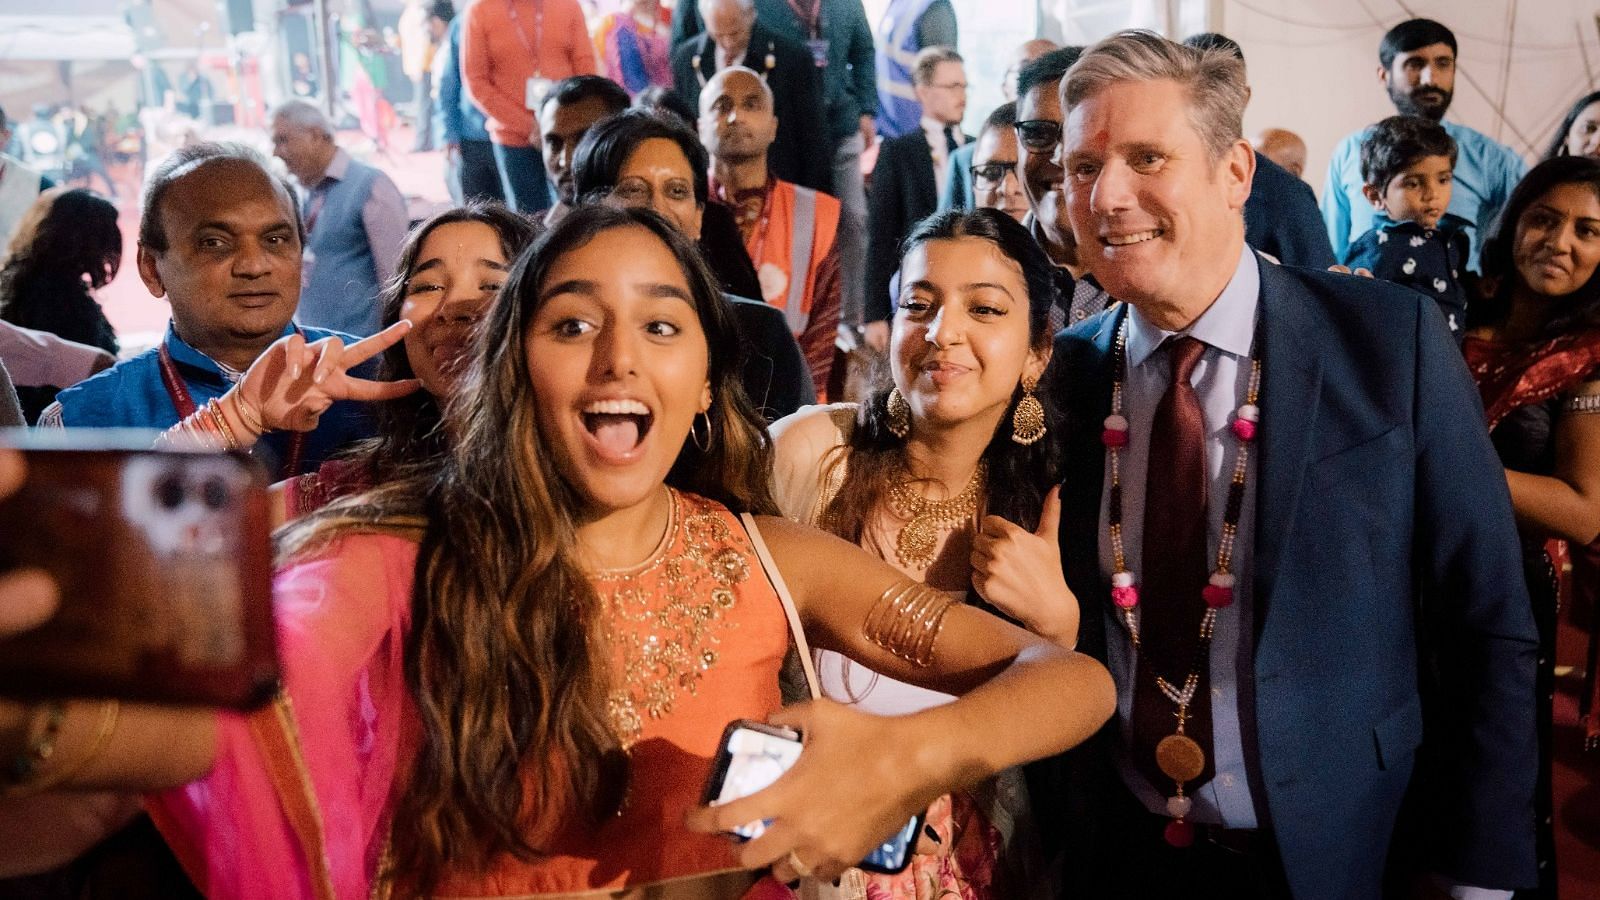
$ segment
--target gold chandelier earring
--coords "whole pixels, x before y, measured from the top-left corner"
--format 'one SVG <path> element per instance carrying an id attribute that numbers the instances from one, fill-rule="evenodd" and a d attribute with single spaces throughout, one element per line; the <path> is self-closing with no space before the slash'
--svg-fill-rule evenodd
<path id="1" fill-rule="evenodd" d="M 1033 376 L 1025 376 L 1022 380 L 1023 395 L 1017 404 L 1012 417 L 1013 432 L 1012 440 L 1019 445 L 1030 446 L 1042 439 L 1047 432 L 1044 409 L 1041 403 L 1034 393 L 1038 379 Z"/>
<path id="2" fill-rule="evenodd" d="M 889 392 L 886 403 L 887 420 L 886 425 L 889 431 L 896 437 L 903 440 L 909 435 L 911 428 L 911 410 L 908 402 L 896 387 Z"/>

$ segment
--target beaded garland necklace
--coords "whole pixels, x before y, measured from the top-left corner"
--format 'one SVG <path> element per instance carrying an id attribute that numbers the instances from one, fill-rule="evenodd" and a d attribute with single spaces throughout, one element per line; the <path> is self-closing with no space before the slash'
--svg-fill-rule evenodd
<path id="1" fill-rule="evenodd" d="M 1158 769 L 1176 784 L 1165 805 L 1173 819 L 1163 834 L 1168 843 L 1182 848 L 1193 842 L 1193 825 L 1185 819 L 1192 807 L 1192 799 L 1185 795 L 1184 785 L 1205 770 L 1205 750 L 1184 732 L 1189 706 L 1194 698 L 1204 666 L 1209 665 L 1210 643 L 1218 611 L 1234 603 L 1235 577 L 1230 570 L 1233 548 L 1243 507 L 1250 444 L 1254 441 L 1259 421 L 1260 359 L 1252 353 L 1250 374 L 1245 403 L 1236 410 L 1230 427 L 1238 445 L 1229 487 L 1215 567 L 1203 592 L 1206 609 L 1199 626 L 1199 644 L 1195 661 L 1180 686 L 1157 674 L 1155 682 L 1161 694 L 1176 706 L 1177 729 L 1158 743 L 1155 752 Z M 1120 455 L 1129 442 L 1129 422 L 1123 414 L 1124 381 L 1127 375 L 1127 320 L 1124 316 L 1114 346 L 1111 414 L 1105 419 L 1102 440 L 1109 457 L 1110 479 L 1108 530 L 1113 553 L 1112 599 L 1136 650 L 1140 645 L 1140 612 L 1137 580 L 1127 565 L 1123 542 L 1123 518 Z"/>

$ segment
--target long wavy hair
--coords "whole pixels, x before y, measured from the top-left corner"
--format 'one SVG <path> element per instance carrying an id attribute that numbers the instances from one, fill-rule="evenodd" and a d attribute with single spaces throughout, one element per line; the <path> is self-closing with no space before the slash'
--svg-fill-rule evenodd
<path id="1" fill-rule="evenodd" d="M 1580 114 L 1589 106 L 1600 101 L 1600 91 L 1594 91 L 1580 97 L 1569 110 L 1553 136 L 1542 158 L 1545 160 L 1568 155 L 1567 142 L 1572 127 Z"/>
<path id="2" fill-rule="evenodd" d="M 405 469 L 444 454 L 446 444 L 445 431 L 441 426 L 441 400 L 424 389 L 410 395 L 373 404 L 376 436 L 353 447 L 344 456 L 364 460 L 376 484 L 398 478 Z M 409 283 L 416 270 L 423 245 L 436 228 L 457 223 L 480 223 L 495 230 L 504 259 L 515 261 L 532 242 L 538 227 L 526 218 L 497 203 L 476 200 L 434 215 L 412 230 L 402 246 L 396 272 L 379 293 L 383 328 L 398 323 Z M 414 378 L 404 340 L 385 351 L 379 360 L 379 378 L 390 381 Z"/>
<path id="3" fill-rule="evenodd" d="M 392 843 L 400 880 L 428 893 L 447 869 L 481 869 L 500 854 L 536 859 L 555 826 L 571 815 L 596 825 L 616 811 L 628 783 L 626 756 L 607 710 L 610 675 L 602 606 L 578 560 L 575 533 L 584 503 L 555 467 L 554 436 L 541 433 L 524 337 L 540 309 L 541 289 L 557 260 L 613 228 L 634 228 L 669 248 L 684 272 L 709 349 L 712 402 L 707 450 L 686 439 L 665 481 L 679 489 L 715 499 L 736 511 L 777 514 L 769 489 L 771 442 L 740 384 L 736 319 L 689 241 L 652 211 L 597 206 L 574 209 L 521 257 L 481 331 L 475 356 L 443 415 L 455 441 L 437 469 L 329 507 L 293 527 L 283 550 L 302 553 L 350 530 L 421 531 L 405 654 L 406 679 L 419 716 L 417 753 L 406 781 L 397 787 Z"/>
<path id="4" fill-rule="evenodd" d="M 1470 304 L 1468 310 L 1468 327 L 1494 327 L 1503 323 L 1511 313 L 1513 294 L 1522 279 L 1512 258 L 1518 225 L 1528 208 L 1555 188 L 1565 185 L 1581 185 L 1600 199 L 1600 160 L 1584 157 L 1560 156 L 1545 161 L 1534 167 L 1513 190 L 1493 235 L 1484 243 L 1481 259 L 1484 282 L 1495 286 L 1492 292 Z M 1576 331 L 1600 327 L 1600 269 L 1583 286 L 1569 295 L 1551 299 L 1549 314 L 1534 340 L 1542 341 Z"/>
<path id="5" fill-rule="evenodd" d="M 886 502 L 890 483 L 905 462 L 905 440 L 890 432 L 887 405 L 891 387 L 886 379 L 861 405 L 849 442 L 823 461 L 830 478 L 834 467 L 845 466 L 840 488 L 824 509 L 818 525 L 851 542 L 860 543 L 874 511 Z M 901 246 L 901 260 L 917 247 L 939 240 L 975 238 L 987 241 L 1021 268 L 1028 293 L 1029 350 L 1047 350 L 1053 337 L 1047 323 L 1056 292 L 1050 263 L 1044 252 L 1021 225 L 998 210 L 984 209 L 968 212 L 951 211 L 926 218 L 913 229 Z M 1037 525 L 1044 496 L 1061 475 L 1055 440 L 1047 439 L 1026 447 L 1011 440 L 1012 416 L 1024 393 L 1019 384 L 981 457 L 989 466 L 985 513 L 998 515 L 1032 531 Z M 1058 418 L 1040 380 L 1036 391 L 1047 412 L 1047 427 L 1055 428 Z"/>

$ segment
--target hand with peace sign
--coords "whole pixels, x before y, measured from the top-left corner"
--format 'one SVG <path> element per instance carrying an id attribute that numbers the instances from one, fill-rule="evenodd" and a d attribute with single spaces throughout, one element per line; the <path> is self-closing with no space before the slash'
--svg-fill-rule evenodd
<path id="1" fill-rule="evenodd" d="M 985 516 L 973 541 L 971 558 L 973 587 L 987 602 L 1023 624 L 1027 629 L 1069 650 L 1076 646 L 1079 624 L 1079 604 L 1064 579 L 1058 539 L 1061 512 L 1060 487 L 1056 485 L 1045 497 L 1038 528 L 1031 532 L 997 515 Z"/>
<path id="2" fill-rule="evenodd" d="M 248 445 L 267 432 L 276 430 L 313 431 L 323 414 L 335 401 L 352 400 L 368 402 L 393 399 L 411 394 L 422 386 L 417 378 L 384 383 L 355 377 L 349 371 L 401 341 L 412 328 L 410 321 L 402 320 L 376 334 L 346 346 L 339 337 L 328 337 L 308 344 L 299 332 L 277 340 L 254 362 L 239 383 L 217 403 L 242 443 Z"/>

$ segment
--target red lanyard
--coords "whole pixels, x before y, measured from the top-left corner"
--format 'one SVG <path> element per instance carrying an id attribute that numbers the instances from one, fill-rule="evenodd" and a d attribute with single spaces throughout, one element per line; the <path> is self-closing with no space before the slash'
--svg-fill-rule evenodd
<path id="1" fill-rule="evenodd" d="M 820 38 L 821 0 L 811 0 L 809 11 L 802 7 L 802 3 L 795 0 L 787 0 L 788 4 L 800 20 L 801 24 L 806 28 L 812 39 Z"/>
<path id="2" fill-rule="evenodd" d="M 542 40 L 543 0 L 535 0 L 535 26 L 534 37 L 531 42 L 522 26 L 516 6 L 516 0 L 506 0 L 508 15 L 522 43 L 535 64 L 535 77 L 542 76 Z"/>
<path id="3" fill-rule="evenodd" d="M 163 342 L 158 351 L 161 378 L 180 420 L 186 419 L 197 411 L 197 406 L 178 372 L 168 349 Z M 278 474 L 279 479 L 298 475 L 306 437 L 305 432 L 295 432 L 290 440 L 287 456 Z"/>

